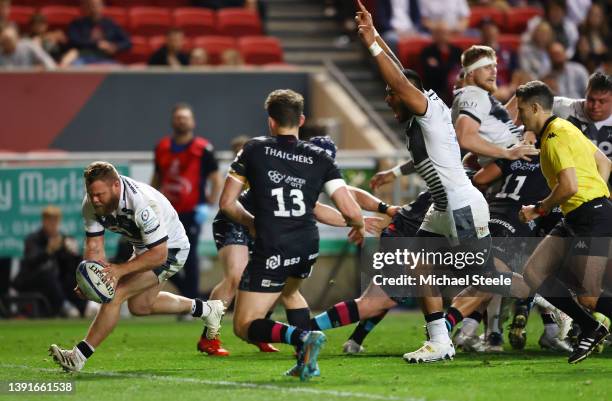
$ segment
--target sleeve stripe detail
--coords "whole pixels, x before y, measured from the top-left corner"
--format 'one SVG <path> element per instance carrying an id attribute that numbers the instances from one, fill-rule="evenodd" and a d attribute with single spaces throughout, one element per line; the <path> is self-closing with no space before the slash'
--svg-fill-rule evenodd
<path id="1" fill-rule="evenodd" d="M 459 113 L 470 117 L 476 121 L 480 124 L 482 124 L 482 121 L 474 115 L 468 111 L 464 110 L 461 110 Z"/>
<path id="2" fill-rule="evenodd" d="M 346 185 L 345 181 L 341 178 L 337 178 L 326 182 L 324 185 L 324 191 L 325 191 L 327 195 L 331 197 L 336 190 L 342 187 L 346 187 Z"/>
<path id="3" fill-rule="evenodd" d="M 164 236 L 164 237 L 153 243 L 145 245 L 147 249 L 151 249 L 165 242 L 169 239 L 168 236 Z"/>
<path id="4" fill-rule="evenodd" d="M 86 232 L 86 236 L 89 237 L 95 237 L 99 236 L 104 235 L 105 231 L 103 229 L 102 231 L 96 232 Z"/>
<path id="5" fill-rule="evenodd" d="M 228 177 L 230 177 L 239 182 L 243 184 L 246 182 L 246 177 L 242 176 L 237 173 L 233 171 L 228 174 Z"/>
<path id="6" fill-rule="evenodd" d="M 150 234 L 157 230 L 160 226 L 160 225 L 159 223 L 156 227 L 150 230 L 143 232 L 146 234 Z"/>

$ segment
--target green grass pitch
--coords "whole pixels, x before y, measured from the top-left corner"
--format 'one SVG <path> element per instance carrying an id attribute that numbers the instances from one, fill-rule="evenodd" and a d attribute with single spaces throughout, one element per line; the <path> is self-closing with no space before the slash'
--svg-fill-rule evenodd
<path id="1" fill-rule="evenodd" d="M 537 344 L 542 325 L 535 314 L 530 321 L 528 347 L 524 352 L 509 351 L 503 354 L 474 355 L 459 352 L 454 361 L 424 365 L 409 365 L 402 360 L 401 355 L 418 347 L 424 336 L 422 315 L 411 313 L 391 313 L 366 340 L 367 354 L 353 356 L 342 355 L 341 347 L 353 326 L 327 332 L 328 342 L 320 358 L 321 377 L 304 383 L 281 374 L 293 365 L 293 351 L 289 346 L 281 345 L 281 353 L 261 354 L 256 348 L 241 341 L 231 334 L 230 317 L 226 317 L 222 339 L 232 355 L 226 358 L 214 358 L 199 354 L 194 346 L 201 330 L 201 322 L 181 322 L 165 317 L 134 318 L 122 321 L 108 340 L 99 348 L 80 374 L 63 374 L 47 355 L 47 348 L 52 342 L 67 347 L 83 338 L 88 322 L 83 320 L 0 321 L 0 382 L 32 380 L 45 382 L 71 380 L 76 384 L 75 394 L 0 394 L 0 400 L 97 400 L 106 401 L 205 400 L 209 401 L 276 400 L 324 401 L 341 400 L 430 400 L 465 401 L 520 400 L 547 401 L 577 400 L 594 401 L 612 399 L 612 351 L 608 350 L 574 366 L 567 364 L 565 355 L 540 351 Z"/>

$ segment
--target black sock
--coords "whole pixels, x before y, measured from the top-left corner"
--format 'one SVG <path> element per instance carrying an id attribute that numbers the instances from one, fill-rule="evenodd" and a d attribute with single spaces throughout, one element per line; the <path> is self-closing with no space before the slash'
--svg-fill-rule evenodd
<path id="1" fill-rule="evenodd" d="M 204 303 L 205 302 L 200 299 L 194 299 L 194 304 L 193 304 L 191 312 L 192 316 L 197 318 L 202 317 L 203 313 Z"/>
<path id="2" fill-rule="evenodd" d="M 482 313 L 478 311 L 475 311 L 466 317 L 469 318 L 470 318 L 480 323 L 482 321 L 483 317 Z"/>
<path id="3" fill-rule="evenodd" d="M 445 318 L 446 325 L 449 332 L 452 332 L 453 328 L 460 322 L 462 321 L 464 317 L 463 316 L 459 310 L 451 306 L 447 311 Z"/>
<path id="4" fill-rule="evenodd" d="M 554 306 L 561 310 L 571 317 L 581 328 L 583 331 L 588 330 L 593 330 L 598 326 L 598 322 L 588 313 L 574 300 L 570 291 L 555 277 L 548 277 L 536 292 L 542 294 L 554 294 L 557 296 L 549 297 L 543 297 L 547 300 Z"/>
<path id="5" fill-rule="evenodd" d="M 368 320 L 360 321 L 359 323 L 349 338 L 356 342 L 356 343 L 361 345 L 366 337 L 374 328 L 385 316 L 389 310 L 387 310 L 379 315 L 375 317 L 367 319 Z"/>
<path id="6" fill-rule="evenodd" d="M 324 312 L 316 316 L 310 322 L 310 326 L 312 330 L 327 330 L 333 328 L 350 324 L 360 320 L 359 315 L 358 308 L 354 300 L 341 302 Z"/>
<path id="7" fill-rule="evenodd" d="M 550 313 L 542 313 L 541 315 L 542 321 L 544 325 L 551 324 L 555 324 L 555 322 L 552 314 Z"/>
<path id="8" fill-rule="evenodd" d="M 89 344 L 85 341 L 82 341 L 77 344 L 77 348 L 87 359 L 93 355 L 94 351 Z"/>
<path id="9" fill-rule="evenodd" d="M 307 306 L 306 308 L 291 309 L 287 309 L 286 312 L 287 321 L 290 325 L 295 326 L 304 330 L 310 329 L 310 310 Z"/>
<path id="10" fill-rule="evenodd" d="M 427 314 L 424 316 L 427 323 L 440 319 L 443 319 L 444 317 L 444 313 L 442 312 L 433 312 L 435 313 Z"/>
<path id="11" fill-rule="evenodd" d="M 595 311 L 600 313 L 608 317 L 609 319 L 612 315 L 612 297 L 609 297 L 610 294 L 608 294 L 602 293 L 599 298 L 596 305 L 595 310 Z"/>
<path id="12" fill-rule="evenodd" d="M 303 330 L 294 326 L 290 326 L 282 323 L 267 319 L 257 319 L 252 321 L 248 329 L 248 341 L 254 344 L 261 342 L 270 343 L 285 343 L 297 346 L 303 345 L 302 339 L 308 331 Z"/>

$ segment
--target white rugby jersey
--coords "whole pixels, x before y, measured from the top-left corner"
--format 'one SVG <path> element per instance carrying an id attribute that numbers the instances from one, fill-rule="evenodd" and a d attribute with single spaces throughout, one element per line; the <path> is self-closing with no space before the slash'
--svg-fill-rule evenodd
<path id="1" fill-rule="evenodd" d="M 121 189 L 118 208 L 109 215 L 99 216 L 95 214 L 94 209 L 87 195 L 83 201 L 82 212 L 84 220 L 84 225 L 87 237 L 103 235 L 106 229 L 121 234 L 134 246 L 135 250 L 139 254 L 165 241 L 169 249 L 175 248 L 180 249 L 189 248 L 189 243 L 183 226 L 178 217 L 177 213 L 170 203 L 162 194 L 152 187 L 144 183 L 136 181 L 126 176 L 120 176 Z"/>
<path id="2" fill-rule="evenodd" d="M 582 131 L 607 157 L 612 158 L 612 114 L 606 120 L 594 122 L 588 117 L 584 110 L 586 99 L 574 99 L 563 97 L 555 97 L 553 104 L 553 114 L 569 121 Z"/>
<path id="3" fill-rule="evenodd" d="M 434 91 L 430 90 L 425 93 L 428 103 L 426 113 L 422 116 L 415 116 L 406 129 L 407 147 L 414 161 L 415 169 L 425 181 L 433 199 L 435 209 L 440 211 L 453 210 L 453 194 L 462 189 L 470 190 L 473 186 L 468 178 L 462 165 L 460 150 L 455 131 L 452 124 L 449 109 Z"/>
<path id="4" fill-rule="evenodd" d="M 479 133 L 484 139 L 500 147 L 506 148 L 515 144 L 519 141 L 522 134 L 522 129 L 514 124 L 509 114 L 504 106 L 487 91 L 477 86 L 469 85 L 455 91 L 452 108 L 452 120 L 454 125 L 459 115 L 463 114 L 469 116 L 480 124 Z M 494 160 L 486 156 L 479 156 L 479 163 L 484 166 Z"/>

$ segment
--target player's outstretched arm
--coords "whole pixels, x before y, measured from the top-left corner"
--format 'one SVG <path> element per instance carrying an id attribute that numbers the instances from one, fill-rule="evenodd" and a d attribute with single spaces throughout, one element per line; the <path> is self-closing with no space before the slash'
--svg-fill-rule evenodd
<path id="1" fill-rule="evenodd" d="M 359 10 L 356 15 L 356 20 L 358 27 L 358 32 L 362 41 L 369 49 L 376 62 L 384 80 L 393 92 L 397 94 L 408 109 L 413 113 L 417 115 L 424 115 L 427 110 L 427 100 L 424 94 L 417 88 L 405 77 L 400 68 L 379 45 L 376 38 L 376 33 L 371 15 L 359 0 L 358 3 Z"/>
<path id="2" fill-rule="evenodd" d="M 238 200 L 243 188 L 246 178 L 242 176 L 238 175 L 234 172 L 230 172 L 226 178 L 219 202 L 219 207 L 222 212 L 232 220 L 249 228 L 252 233 L 254 232 L 254 217 L 247 211 L 243 207 Z"/>
<path id="3" fill-rule="evenodd" d="M 166 262 L 168 255 L 167 241 L 163 241 L 144 252 L 132 258 L 127 262 L 119 264 L 105 263 L 104 266 L 103 273 L 116 285 L 121 277 L 134 273 L 152 270 L 161 266 Z"/>
<path id="4" fill-rule="evenodd" d="M 497 164 L 493 162 L 494 163 L 490 163 L 485 167 L 480 169 L 474 176 L 472 180 L 475 185 L 479 186 L 487 186 L 499 178 L 503 174 L 500 168 Z"/>
<path id="5" fill-rule="evenodd" d="M 396 178 L 402 175 L 408 175 L 415 172 L 414 166 L 414 162 L 412 160 L 405 163 L 396 166 L 391 169 L 387 170 L 381 171 L 375 174 L 370 181 L 370 188 L 374 190 L 378 188 L 383 185 L 393 182 Z"/>
<path id="6" fill-rule="evenodd" d="M 385 214 L 392 218 L 398 212 L 400 208 L 399 206 L 389 205 L 370 193 L 359 188 L 351 186 L 348 186 L 348 188 L 360 207 L 364 210 L 372 212 L 377 212 Z"/>

